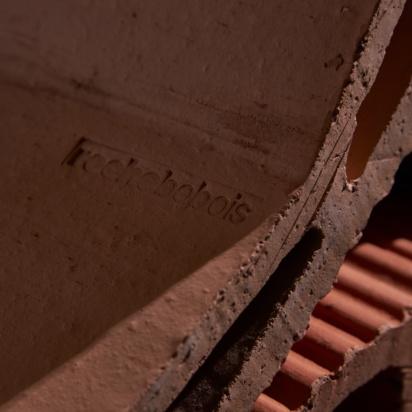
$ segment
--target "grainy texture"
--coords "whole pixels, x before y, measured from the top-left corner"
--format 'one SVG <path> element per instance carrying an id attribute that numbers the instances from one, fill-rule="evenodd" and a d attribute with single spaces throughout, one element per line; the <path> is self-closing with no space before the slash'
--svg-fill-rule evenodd
<path id="1" fill-rule="evenodd" d="M 385 114 L 390 121 L 384 132 L 379 138 L 364 168 L 364 173 L 356 181 L 348 181 L 345 164 L 347 153 L 339 166 L 327 193 L 323 199 L 317 215 L 313 220 L 310 227 L 318 228 L 323 234 L 322 246 L 308 262 L 309 266 L 293 285 L 286 301 L 282 301 L 282 306 L 268 321 L 260 336 L 239 365 L 237 370 L 220 390 L 220 398 L 219 410 L 231 410 L 251 407 L 259 392 L 269 384 L 275 371 L 280 368 L 292 344 L 302 336 L 314 306 L 330 289 L 346 253 L 359 239 L 373 206 L 390 190 L 395 172 L 403 157 L 412 150 L 411 121 L 411 91 L 408 83 L 403 83 L 404 90 L 398 97 L 398 105 L 394 113 Z M 353 75 L 355 80 L 344 93 L 344 101 L 350 97 L 359 80 L 356 75 L 360 67 L 366 67 L 369 59 L 375 58 L 376 46 L 372 38 L 380 38 L 384 30 L 385 24 L 389 24 L 391 16 L 384 11 L 383 15 L 387 20 L 377 12 L 378 17 L 371 25 L 371 29 Z M 393 78 L 385 74 L 388 59 L 383 61 L 384 76 L 379 72 L 375 83 L 369 90 L 374 93 L 374 86 L 381 88 L 382 84 L 392 84 Z M 396 35 L 388 50 L 395 48 L 399 54 L 408 48 L 407 37 Z M 409 28 L 410 12 L 408 8 L 400 26 L 402 34 L 405 27 Z M 405 66 L 400 65 L 402 70 L 406 70 L 411 75 L 412 69 L 409 56 Z M 380 316 L 371 313 L 371 322 L 380 322 Z M 375 116 L 381 117 L 381 113 L 370 110 L 371 122 Z M 389 65 L 393 64 L 391 56 L 398 56 L 388 51 Z M 302 388 L 302 393 L 308 395 L 306 390 Z M 271 277 L 278 276 L 276 270 Z M 377 19 L 383 26 L 376 24 Z"/>
<path id="2" fill-rule="evenodd" d="M 359 187 L 383 179 L 371 193 L 364 215 L 358 217 L 340 234 L 340 213 L 329 215 L 342 191 L 348 222 L 355 183 L 347 184 L 343 167 L 352 134 L 356 127 L 355 115 L 374 82 L 393 29 L 402 10 L 403 1 L 319 2 L 309 4 L 264 1 L 259 4 L 180 1 L 176 6 L 155 2 L 75 2 L 37 1 L 5 1 L 1 15 L 0 64 L 2 134 L 1 151 L 1 203 L 2 303 L 1 379 L 3 410 L 55 411 L 163 410 L 168 407 L 246 306 L 256 297 L 270 275 L 300 240 L 319 206 L 329 211 L 318 215 L 317 230 L 328 236 L 321 246 L 332 248 L 339 241 L 335 266 L 353 233 L 361 227 L 373 202 L 390 189 L 388 177 L 410 146 L 410 125 L 406 123 L 410 97 L 407 93 L 390 124 L 395 137 L 381 140 L 359 182 Z M 294 340 L 302 334 L 312 307 L 330 288 L 331 278 L 305 276 L 323 262 L 321 253 L 314 251 L 312 264 L 297 280 L 278 316 L 282 339 L 273 368 L 279 367 Z M 262 376 L 251 390 L 229 385 L 242 410 L 267 377 Z M 315 290 L 306 303 L 300 302 L 305 287 Z M 221 408 L 225 409 L 229 398 L 222 397 Z M 334 194 L 324 198 L 328 186 Z M 331 218 L 331 229 L 322 223 Z"/>
<path id="3" fill-rule="evenodd" d="M 408 380 L 408 367 L 412 362 L 412 351 L 410 345 L 412 337 L 412 254 L 404 254 L 395 247 L 400 239 L 411 248 L 410 225 L 412 221 L 408 213 L 412 204 L 412 197 L 406 193 L 402 195 L 396 192 L 382 203 L 372 216 L 372 221 L 367 228 L 364 241 L 349 253 L 339 271 L 337 282 L 329 294 L 318 303 L 311 318 L 309 327 L 303 339 L 293 346 L 280 370 L 276 375 L 262 398 L 258 398 L 253 410 L 257 411 L 265 404 L 268 411 L 277 412 L 279 405 L 291 410 L 332 411 L 344 400 L 337 411 L 354 410 L 362 407 L 382 411 L 397 410 L 408 411 L 410 384 Z M 372 390 L 364 395 L 351 393 L 374 378 L 378 373 L 390 368 L 398 368 L 400 372 L 397 394 L 382 396 Z M 381 260 L 384 254 L 393 254 L 390 259 Z M 267 395 L 275 401 L 272 410 Z M 389 384 L 383 381 L 381 391 Z M 380 243 L 386 244 L 387 249 L 381 248 Z M 393 230 L 401 225 L 403 229 Z M 345 399 L 351 396 L 355 399 Z"/>

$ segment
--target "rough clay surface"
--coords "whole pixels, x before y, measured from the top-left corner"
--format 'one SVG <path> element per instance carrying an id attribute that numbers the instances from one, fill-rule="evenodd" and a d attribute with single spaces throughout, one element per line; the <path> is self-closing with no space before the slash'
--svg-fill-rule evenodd
<path id="1" fill-rule="evenodd" d="M 162 410 L 168 406 L 229 326 L 256 294 L 277 265 L 299 239 L 318 206 L 347 147 L 355 125 L 354 114 L 373 80 L 403 3 L 382 1 L 372 23 L 367 56 L 353 69 L 357 48 L 376 10 L 376 1 L 303 4 L 263 2 L 259 7 L 234 0 L 226 4 L 182 2 L 178 8 L 147 1 L 137 8 L 130 2 L 41 2 L 5 2 L 1 18 L 1 119 L 4 137 L 1 144 L 1 192 L 2 314 L 1 368 L 2 410 L 54 411 L 59 410 L 123 410 L 135 406 L 137 410 Z M 378 170 L 394 169 L 401 157 L 397 143 L 393 161 L 381 162 Z M 350 72 L 352 78 L 336 114 L 335 110 Z M 291 324 L 294 330 L 305 324 L 304 317 Z M 311 304 L 324 292 L 319 286 Z"/>
<path id="2" fill-rule="evenodd" d="M 327 194 L 323 200 L 318 216 L 311 222 L 311 227 L 318 228 L 323 234 L 322 246 L 308 261 L 309 267 L 301 273 L 290 273 L 296 280 L 287 299 L 280 308 L 273 307 L 273 312 L 254 344 L 239 362 L 236 372 L 218 390 L 220 399 L 219 410 L 248 409 L 261 391 L 270 383 L 274 371 L 280 367 L 294 341 L 302 335 L 314 306 L 329 290 L 346 253 L 359 239 L 373 206 L 390 190 L 393 176 L 403 157 L 412 150 L 411 132 L 412 128 L 410 112 L 411 108 L 409 82 L 412 68 L 408 62 L 407 80 L 401 93 L 397 98 L 397 108 L 395 113 L 389 112 L 390 123 L 383 134 L 378 136 L 377 145 L 363 169 L 363 175 L 355 181 L 348 182 L 346 173 L 348 166 L 346 155 L 343 159 Z M 351 83 L 343 96 L 343 102 L 349 102 L 361 79 L 359 76 L 369 65 L 372 58 L 376 59 L 377 41 L 390 26 L 394 27 L 399 16 L 399 9 L 391 16 L 386 9 L 379 9 L 371 26 L 364 48 L 354 71 Z M 177 410 L 191 410 L 188 405 L 201 404 L 203 394 L 196 395 L 198 390 L 194 387 L 178 404 Z M 373 93 L 387 81 L 395 88 L 393 77 L 386 78 L 388 71 L 386 62 L 382 67 L 386 75 L 378 75 Z M 398 79 L 403 67 L 398 60 Z M 202 382 L 212 379 L 206 376 Z M 369 87 L 363 97 L 372 89 Z M 218 375 L 214 374 L 213 379 L 217 379 Z M 225 356 L 231 355 L 229 350 Z M 273 276 L 279 275 L 275 271 Z"/>
<path id="3" fill-rule="evenodd" d="M 407 411 L 410 406 L 410 384 L 408 376 L 408 368 L 412 362 L 411 338 L 412 328 L 411 318 L 412 302 L 412 239 L 410 210 L 412 202 L 411 191 L 412 153 L 401 166 L 402 174 L 397 173 L 397 181 L 389 196 L 375 207 L 362 238 L 361 243 L 348 253 L 341 268 L 334 288 L 317 305 L 310 320 L 310 325 L 303 339 L 294 345 L 281 369 L 263 395 L 260 395 L 253 409 L 254 412 L 277 412 L 285 410 L 298 410 L 331 411 L 352 393 L 352 399 L 347 399 L 336 411 L 357 410 L 363 408 L 384 411 L 394 410 Z M 399 383 L 396 387 L 381 380 L 381 391 L 376 388 L 353 398 L 353 392 L 382 372 L 391 380 L 395 378 Z"/>
<path id="4" fill-rule="evenodd" d="M 294 293 L 285 305 L 283 310 L 269 326 L 256 346 L 249 360 L 227 390 L 228 395 L 220 406 L 220 410 L 230 410 L 240 399 L 244 402 L 254 397 L 270 383 L 272 376 L 269 365 L 275 370 L 279 369 L 286 356 L 284 348 L 290 348 L 293 343 L 292 338 L 299 339 L 315 304 L 328 292 L 347 251 L 359 241 L 373 206 L 389 192 L 393 181 L 393 177 L 403 157 L 412 151 L 412 102 L 411 89 L 409 86 L 392 117 L 391 121 L 373 152 L 362 176 L 355 181 L 348 182 L 344 168 L 340 168 L 319 212 L 311 224 L 322 229 L 324 236 L 322 251 L 316 254 L 309 269 L 297 284 Z M 319 387 L 321 394 L 316 401 L 316 410 L 332 410 L 344 397 L 386 366 L 398 366 L 407 365 L 412 355 L 410 349 L 410 321 L 405 327 L 390 333 L 377 343 L 377 348 L 359 356 L 363 360 L 355 360 L 353 364 L 348 364 L 348 373 L 353 377 L 346 379 L 342 386 L 335 382 L 329 382 L 325 388 Z M 284 336 L 290 336 L 290 344 L 284 345 L 282 341 Z M 316 297 L 312 300 L 307 299 L 308 289 Z M 392 356 L 382 355 L 377 363 L 378 355 L 385 353 Z M 350 374 L 351 369 L 355 367 L 356 373 Z M 373 368 L 368 366 L 374 358 Z M 410 226 L 410 219 L 404 223 Z M 316 400 L 316 387 L 313 396 Z M 334 392 L 328 392 L 334 388 Z"/>

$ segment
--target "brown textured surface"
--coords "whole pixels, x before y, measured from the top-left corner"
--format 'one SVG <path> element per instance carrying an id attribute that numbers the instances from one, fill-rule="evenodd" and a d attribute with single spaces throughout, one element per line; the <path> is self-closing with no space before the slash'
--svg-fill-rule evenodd
<path id="1" fill-rule="evenodd" d="M 378 372 L 392 366 L 409 366 L 412 362 L 412 350 L 410 343 L 412 336 L 412 289 L 409 276 L 412 269 L 412 257 L 405 257 L 397 248 L 400 239 L 404 250 L 409 250 L 412 245 L 412 238 L 398 238 L 389 232 L 382 234 L 382 219 L 378 223 L 373 215 L 371 224 L 376 226 L 366 228 L 367 242 L 362 242 L 349 252 L 339 272 L 337 282 L 331 292 L 317 305 L 304 338 L 293 346 L 280 371 L 275 376 L 270 387 L 265 390 L 266 396 L 259 397 L 253 411 L 261 410 L 277 412 L 280 408 L 279 403 L 288 410 L 302 409 L 310 404 L 312 410 L 326 411 L 337 405 L 349 392 L 346 387 L 353 388 L 366 382 Z M 385 220 L 388 227 L 401 221 L 407 232 L 412 223 L 412 219 L 409 213 L 400 213 L 396 206 L 400 201 L 405 209 L 412 208 L 412 198 L 408 195 L 401 197 L 393 195 L 392 206 L 388 207 L 389 198 L 386 202 Z M 373 243 L 374 235 L 382 243 L 387 245 L 386 250 Z M 276 402 L 272 408 L 267 396 L 273 398 Z M 408 410 L 408 399 L 404 398 L 404 411 Z M 352 407 L 360 408 L 360 398 Z M 302 394 L 302 385 L 309 389 Z M 330 397 L 325 404 L 325 395 Z M 387 356 L 387 350 L 391 351 L 391 356 Z M 411 384 L 405 380 L 405 387 Z M 374 365 L 368 363 L 373 358 Z M 353 373 L 357 373 L 358 377 L 352 377 Z M 390 337 L 385 340 L 385 334 Z M 369 351 L 374 356 L 368 356 Z"/>
<path id="2" fill-rule="evenodd" d="M 1 108 L 4 138 L 1 153 L 2 234 L 2 324 L 3 332 L 2 397 L 4 410 L 165 410 L 243 310 L 253 300 L 273 272 L 287 256 L 306 256 L 297 260 L 300 271 L 270 282 L 286 306 L 276 306 L 274 324 L 282 341 L 275 369 L 305 326 L 311 307 L 330 287 L 332 275 L 313 280 L 309 275 L 321 263 L 325 248 L 332 248 L 333 271 L 369 212 L 372 204 L 390 189 L 389 178 L 410 146 L 409 97 L 407 92 L 389 124 L 390 143 L 383 134 L 358 186 L 378 182 L 376 189 L 362 190 L 366 208 L 345 230 L 337 231 L 340 247 L 334 245 L 333 231 L 319 221 L 310 232 L 315 238 L 310 257 L 300 250 L 303 235 L 319 205 L 321 219 L 332 219 L 330 226 L 341 225 L 331 211 L 341 195 L 346 209 L 344 222 L 350 222 L 350 199 L 357 200 L 357 182 L 347 183 L 343 167 L 359 106 L 371 88 L 404 2 L 400 1 L 330 2 L 321 0 L 315 4 L 264 2 L 259 6 L 234 1 L 227 4 L 181 2 L 178 8 L 144 1 L 137 10 L 133 2 L 42 2 L 6 2 L 2 16 Z M 244 408 L 254 399 L 242 384 L 224 392 L 222 408 L 234 407 L 233 398 Z M 304 286 L 313 292 L 306 301 L 302 300 Z M 248 349 L 259 349 L 260 337 Z M 199 205 L 200 192 L 209 203 Z M 273 322 L 273 312 L 268 308 L 268 321 Z M 264 320 L 258 333 L 267 332 Z M 262 386 L 263 375 L 252 390 Z M 324 196 L 332 186 L 335 194 Z"/>
<path id="3" fill-rule="evenodd" d="M 379 141 L 371 153 L 362 176 L 354 181 L 348 181 L 345 165 L 346 155 L 341 163 L 315 217 L 307 229 L 322 235 L 309 246 L 298 243 L 279 266 L 282 270 L 274 272 L 271 277 L 275 283 L 277 276 L 290 280 L 289 292 L 272 300 L 273 309 L 246 350 L 236 352 L 236 345 L 242 340 L 251 336 L 239 326 L 232 332 L 242 334 L 230 343 L 216 349 L 216 355 L 221 356 L 218 363 L 214 355 L 205 362 L 206 367 L 199 371 L 193 380 L 186 388 L 177 410 L 192 410 L 195 404 L 198 409 L 209 410 L 206 395 L 207 391 L 203 391 L 202 382 L 215 381 L 220 369 L 224 380 L 220 381 L 219 400 L 216 409 L 228 411 L 234 410 L 247 410 L 253 406 L 253 401 L 270 383 L 275 372 L 279 370 L 291 346 L 302 337 L 315 304 L 328 293 L 348 250 L 358 242 L 374 205 L 390 191 L 393 181 L 393 177 L 403 157 L 412 150 L 411 88 L 407 88 Z M 382 312 L 368 306 L 374 323 L 361 326 L 347 320 L 366 340 L 375 336 L 376 321 L 382 320 Z M 382 32 L 383 25 L 372 23 L 373 28 L 364 44 L 365 49 L 361 56 L 365 57 L 378 50 L 374 48 L 372 39 Z M 225 377 L 225 369 L 218 367 L 225 357 L 232 364 L 238 355 L 235 371 Z M 294 260 L 301 247 L 307 250 L 307 254 L 302 254 L 299 259 L 301 263 L 289 267 L 288 259 Z M 362 57 L 356 65 L 357 73 L 365 73 L 371 66 L 363 63 Z M 339 364 L 340 359 L 335 356 L 329 355 L 329 365 Z M 383 317 L 396 323 L 397 319 L 383 313 Z M 299 393 L 306 395 L 308 389 L 301 385 Z M 377 20 L 382 23 L 387 15 L 385 11 Z M 407 51 L 409 43 L 400 44 Z M 320 248 L 313 246 L 320 241 Z M 406 23 L 411 15 L 407 12 Z M 344 100 L 351 96 L 344 94 Z M 391 82 L 391 78 L 386 78 L 386 82 Z M 399 45 L 390 43 L 389 47 Z M 256 314 L 256 321 L 261 320 Z M 288 381 L 284 374 L 283 380 Z"/>

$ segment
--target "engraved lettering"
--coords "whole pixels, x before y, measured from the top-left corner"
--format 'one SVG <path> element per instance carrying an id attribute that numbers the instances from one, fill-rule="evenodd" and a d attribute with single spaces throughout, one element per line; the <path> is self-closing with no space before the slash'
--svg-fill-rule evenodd
<path id="1" fill-rule="evenodd" d="M 87 159 L 83 164 L 83 168 L 88 172 L 97 173 L 101 172 L 101 171 L 103 167 L 106 163 L 106 161 L 104 157 L 98 154 L 96 154 Z"/>
<path id="2" fill-rule="evenodd" d="M 111 185 L 118 185 L 126 190 L 140 192 L 144 196 L 151 196 L 169 207 L 186 209 L 188 213 L 202 212 L 214 218 L 224 220 L 233 224 L 238 224 L 248 219 L 257 202 L 261 202 L 262 198 L 253 194 L 239 191 L 230 186 L 207 179 L 203 179 L 197 175 L 176 169 L 170 170 L 170 168 L 160 163 L 130 154 L 83 138 L 64 160 L 63 164 L 76 168 L 104 179 Z"/>
<path id="3" fill-rule="evenodd" d="M 246 203 L 239 205 L 236 209 L 235 213 L 231 215 L 229 219 L 232 223 L 237 224 L 235 223 L 240 223 L 247 219 L 249 212 L 250 214 L 253 210 L 252 206 Z"/>
<path id="4" fill-rule="evenodd" d="M 207 186 L 205 182 L 202 182 L 201 186 L 200 187 L 195 196 L 189 204 L 193 209 L 200 209 L 207 204 L 212 197 L 212 194 L 208 191 L 207 191 L 203 189 Z"/>
<path id="5" fill-rule="evenodd" d="M 132 178 L 137 167 L 138 161 L 137 159 L 132 158 L 129 162 L 127 166 L 124 170 L 120 175 L 117 180 L 120 184 L 128 184 Z"/>
<path id="6" fill-rule="evenodd" d="M 223 219 L 227 219 L 226 218 L 236 205 L 239 200 L 242 199 L 242 194 L 238 193 L 235 200 L 226 212 L 224 216 L 223 215 Z"/>
<path id="7" fill-rule="evenodd" d="M 208 213 L 212 216 L 216 216 L 223 212 L 226 208 L 229 203 L 230 203 L 228 198 L 221 196 L 219 196 L 214 199 L 210 204 L 208 208 Z"/>
<path id="8" fill-rule="evenodd" d="M 173 197 L 173 200 L 176 202 L 183 202 L 189 199 L 191 196 L 194 190 L 194 189 L 191 185 L 185 184 L 186 185 L 182 185 L 175 193 Z"/>
<path id="9" fill-rule="evenodd" d="M 170 195 L 174 190 L 176 188 L 177 182 L 174 180 L 169 178 L 173 175 L 173 173 L 169 171 L 165 178 L 161 184 L 156 190 L 154 193 L 161 197 L 166 197 Z"/>
<path id="10" fill-rule="evenodd" d="M 120 174 L 125 168 L 126 167 L 121 161 L 117 160 L 113 160 L 109 162 L 108 162 L 103 168 L 101 172 L 102 176 L 110 180 L 117 180 Z"/>
<path id="11" fill-rule="evenodd" d="M 150 172 L 143 174 L 139 181 L 137 185 L 140 190 L 145 191 L 157 186 L 160 180 L 160 176 L 153 172 Z"/>

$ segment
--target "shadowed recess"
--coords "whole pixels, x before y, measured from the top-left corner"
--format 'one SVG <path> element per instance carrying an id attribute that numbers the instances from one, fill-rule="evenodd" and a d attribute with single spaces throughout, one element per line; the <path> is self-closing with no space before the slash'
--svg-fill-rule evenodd
<path id="1" fill-rule="evenodd" d="M 218 344 L 203 365 L 192 378 L 180 395 L 167 411 L 211 411 L 217 408 L 220 400 L 224 396 L 228 386 L 235 377 L 245 361 L 249 357 L 257 339 L 264 333 L 267 325 L 276 316 L 300 277 L 302 277 L 313 258 L 316 251 L 322 246 L 323 234 L 319 229 L 311 228 L 300 241 L 282 261 L 277 269 L 271 276 L 266 284 L 252 302 L 242 313 Z"/>
<path id="2" fill-rule="evenodd" d="M 350 394 L 335 410 L 335 412 L 349 412 L 364 411 L 368 410 L 378 412 L 384 412 L 401 410 L 403 382 L 402 381 L 402 373 L 400 369 L 396 368 L 388 368 L 377 375 L 371 380 Z"/>

